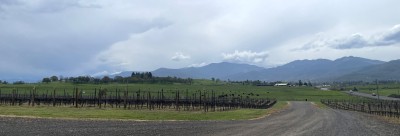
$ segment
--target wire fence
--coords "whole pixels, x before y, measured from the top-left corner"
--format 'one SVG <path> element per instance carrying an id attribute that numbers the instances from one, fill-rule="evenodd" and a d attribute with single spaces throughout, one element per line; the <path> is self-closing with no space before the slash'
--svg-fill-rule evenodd
<path id="1" fill-rule="evenodd" d="M 400 118 L 400 101 L 395 101 L 375 100 L 345 100 L 327 99 L 323 99 L 325 100 L 321 100 L 321 102 L 329 107 L 336 109 L 348 110 L 362 112 L 376 115 L 392 117 Z"/>

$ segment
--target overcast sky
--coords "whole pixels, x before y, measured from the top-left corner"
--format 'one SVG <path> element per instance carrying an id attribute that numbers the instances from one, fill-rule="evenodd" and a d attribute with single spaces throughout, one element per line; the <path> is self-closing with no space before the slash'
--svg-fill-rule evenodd
<path id="1" fill-rule="evenodd" d="M 224 61 L 253 64 L 264 67 L 272 67 L 284 64 L 297 59 L 335 59 L 345 56 L 355 56 L 386 61 L 400 59 L 400 19 L 399 0 L 377 0 L 373 1 L 357 0 L 337 0 L 328 2 L 321 0 L 245 0 L 240 1 L 228 0 L 109 0 L 0 0 L 0 79 L 22 79 L 32 77 L 41 77 L 55 75 L 73 76 L 80 75 L 94 75 L 111 73 L 128 70 L 143 71 L 151 71 L 161 67 L 176 68 L 205 65 L 211 63 Z"/>

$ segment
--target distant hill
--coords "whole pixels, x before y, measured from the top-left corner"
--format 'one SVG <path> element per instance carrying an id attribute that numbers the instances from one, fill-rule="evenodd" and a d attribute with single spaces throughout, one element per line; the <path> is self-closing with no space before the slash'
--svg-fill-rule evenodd
<path id="1" fill-rule="evenodd" d="M 363 69 L 347 74 L 340 77 L 336 78 L 336 80 L 342 80 L 353 81 L 357 80 L 372 81 L 377 79 L 380 80 L 399 80 L 400 78 L 400 60 L 394 60 L 379 65 L 375 65 L 363 68 Z"/>
<path id="2" fill-rule="evenodd" d="M 133 74 L 131 73 L 135 71 L 124 71 L 122 72 L 117 74 L 111 75 L 109 76 L 112 77 L 112 78 L 116 76 L 129 77 Z"/>
<path id="3" fill-rule="evenodd" d="M 358 57 L 348 56 L 350 57 L 345 57 L 334 60 L 321 59 L 311 60 L 297 60 L 278 67 L 268 69 L 248 64 L 239 64 L 226 62 L 218 63 L 214 63 L 201 67 L 192 67 L 177 69 L 160 68 L 152 72 L 154 76 L 159 76 L 164 77 L 169 76 L 173 77 L 203 79 L 218 78 L 224 80 L 240 81 L 247 80 L 278 81 L 295 81 L 299 80 L 322 81 L 358 80 L 385 79 L 400 79 L 400 60 L 387 62 L 376 60 L 372 60 Z M 125 76 L 129 76 L 133 71 L 126 71 L 117 75 Z"/>
<path id="4" fill-rule="evenodd" d="M 224 79 L 224 80 L 229 78 L 226 78 L 232 75 L 241 74 L 243 74 L 252 71 L 257 71 L 264 70 L 264 68 L 252 65 L 246 64 L 240 64 L 225 62 L 221 62 L 223 63 L 214 63 L 201 67 L 193 67 L 177 69 L 173 69 L 161 68 L 156 70 L 152 72 L 154 76 L 174 76 L 184 78 L 188 78 L 188 77 L 192 78 L 201 79 L 209 79 L 213 77 L 215 78 Z"/>
<path id="5" fill-rule="evenodd" d="M 324 80 L 324 81 L 336 79 L 341 76 L 360 70 L 368 66 L 376 65 L 384 63 L 383 61 L 365 59 L 365 58 L 354 57 L 350 56 L 351 57 L 344 57 L 333 61 L 325 59 L 309 60 L 297 60 L 281 66 L 260 71 L 254 71 L 246 73 L 242 75 L 235 75 L 229 78 L 233 80 L 247 79 L 252 80 L 274 81 L 281 80 L 285 81 L 308 80 Z"/>
<path id="6" fill-rule="evenodd" d="M 357 57 L 350 56 L 348 57 L 344 57 L 334 60 L 323 59 L 309 60 L 296 60 L 284 65 L 272 68 L 265 68 L 253 65 L 245 64 L 239 64 L 227 62 L 215 63 L 200 67 L 191 67 L 176 69 L 160 68 L 152 72 L 153 76 L 164 77 L 170 76 L 171 77 L 189 78 L 200 79 L 209 79 L 214 78 L 224 80 L 239 81 L 250 80 L 273 81 L 299 81 L 297 80 L 311 81 L 372 81 L 376 79 L 381 80 L 400 80 L 400 60 L 395 60 L 387 62 Z M 38 77 L 13 76 L 3 73 L 0 80 L 6 80 L 11 83 L 15 81 L 36 82 L 40 82 L 42 78 Z M 125 71 L 115 74 L 109 74 L 97 75 L 93 77 L 99 78 L 106 76 L 113 78 L 116 76 L 129 77 L 133 71 Z"/>
<path id="7" fill-rule="evenodd" d="M 284 65 L 273 68 L 263 70 L 259 71 L 252 71 L 247 73 L 234 75 L 230 77 L 228 77 L 232 80 L 258 80 L 269 81 L 286 80 L 284 81 L 292 80 L 307 79 L 314 78 L 322 73 L 322 72 L 319 71 L 326 71 L 328 66 L 330 62 L 329 60 L 321 59 L 317 60 L 297 60 Z"/>

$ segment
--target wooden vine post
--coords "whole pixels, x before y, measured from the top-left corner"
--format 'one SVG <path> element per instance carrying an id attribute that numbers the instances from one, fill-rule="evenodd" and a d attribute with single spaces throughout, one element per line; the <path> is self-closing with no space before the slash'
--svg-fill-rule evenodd
<path id="1" fill-rule="evenodd" d="M 75 88 L 75 107 L 78 108 L 78 88 Z"/>

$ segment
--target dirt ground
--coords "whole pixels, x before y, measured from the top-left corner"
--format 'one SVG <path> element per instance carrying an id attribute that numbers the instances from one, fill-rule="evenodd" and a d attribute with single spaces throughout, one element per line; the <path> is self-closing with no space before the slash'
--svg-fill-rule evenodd
<path id="1" fill-rule="evenodd" d="M 375 136 L 379 135 L 386 136 L 400 136 L 400 125 L 389 123 L 374 116 L 362 113 L 324 108 L 325 109 L 318 108 L 310 102 L 290 102 L 290 106 L 283 111 L 276 113 L 264 118 L 254 120 L 234 121 L 117 121 L 95 120 L 74 120 L 52 119 L 29 118 L 11 117 L 0 117 L 0 135 L 60 135 L 103 135 L 107 136 L 114 135 L 170 135 L 174 136 L 183 135 L 187 136 L 206 135 L 224 136 L 228 135 L 249 136 L 313 136 L 311 135 L 320 136 Z"/>

